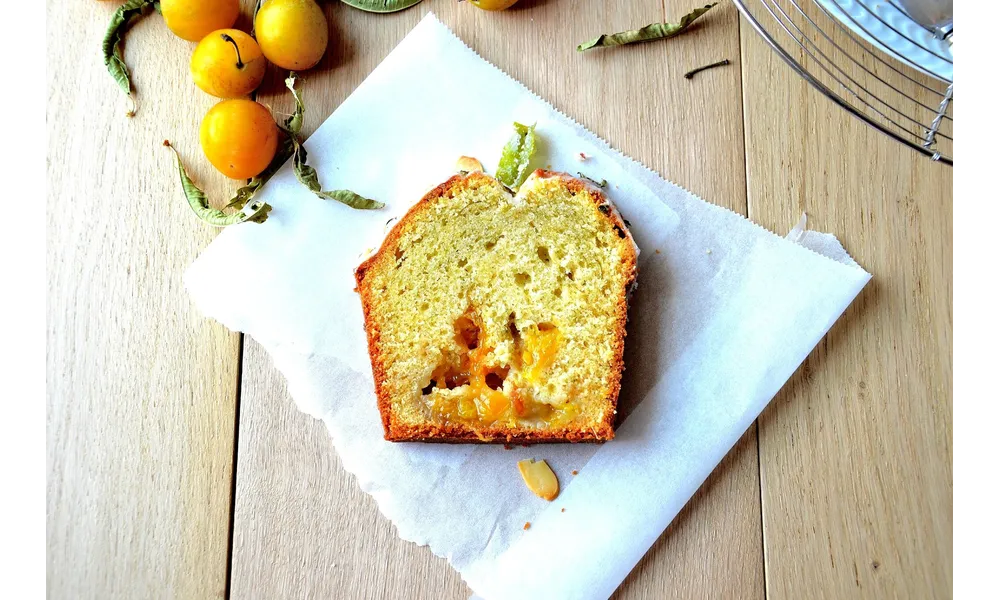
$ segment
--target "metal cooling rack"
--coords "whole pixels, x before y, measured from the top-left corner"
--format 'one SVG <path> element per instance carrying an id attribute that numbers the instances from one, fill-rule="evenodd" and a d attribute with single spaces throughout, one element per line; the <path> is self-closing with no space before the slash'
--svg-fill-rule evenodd
<path id="1" fill-rule="evenodd" d="M 818 0 L 732 0 L 749 23 L 779 55 L 787 63 L 816 89 L 858 118 L 896 140 L 936 161 L 952 165 L 953 83 L 927 75 L 906 58 L 876 48 L 836 18 Z M 946 30 L 932 30 L 939 37 L 951 36 L 950 25 Z M 857 21 L 852 21 L 858 28 L 878 40 Z M 894 32 L 911 41 L 901 29 L 891 28 Z M 883 24 L 891 26 L 869 10 Z M 951 58 L 939 57 L 949 62 Z"/>

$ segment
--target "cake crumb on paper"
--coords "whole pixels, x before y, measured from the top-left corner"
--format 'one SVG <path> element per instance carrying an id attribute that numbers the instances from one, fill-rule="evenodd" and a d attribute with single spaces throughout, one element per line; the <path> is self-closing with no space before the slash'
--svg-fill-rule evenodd
<path id="1" fill-rule="evenodd" d="M 572 470 L 571 473 L 573 476 L 578 475 L 578 470 Z"/>
<path id="2" fill-rule="evenodd" d="M 529 530 L 531 526 L 531 524 L 530 522 L 526 522 L 523 527 L 524 530 Z"/>

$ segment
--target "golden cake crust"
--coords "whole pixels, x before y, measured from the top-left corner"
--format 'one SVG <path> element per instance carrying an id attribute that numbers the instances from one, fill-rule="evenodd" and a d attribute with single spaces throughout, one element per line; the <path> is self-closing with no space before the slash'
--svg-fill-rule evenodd
<path id="1" fill-rule="evenodd" d="M 361 300 L 377 399 L 377 405 L 382 421 L 385 439 L 389 441 L 407 441 L 472 443 L 604 442 L 613 439 L 617 401 L 621 385 L 629 294 L 635 283 L 637 272 L 637 251 L 625 223 L 606 197 L 599 189 L 567 174 L 538 169 L 531 176 L 544 179 L 557 178 L 571 193 L 586 191 L 602 214 L 629 244 L 623 265 L 627 272 L 626 283 L 614 298 L 616 313 L 613 336 L 613 357 L 604 420 L 595 426 L 571 428 L 552 431 L 496 425 L 478 427 L 463 423 L 428 423 L 416 425 L 398 422 L 392 409 L 390 396 L 385 384 L 387 378 L 381 351 L 379 321 L 374 311 L 370 288 L 364 284 L 370 269 L 376 268 L 382 255 L 395 253 L 405 224 L 431 207 L 437 199 L 453 195 L 458 189 L 494 182 L 493 178 L 480 172 L 455 175 L 429 192 L 395 223 L 376 253 L 368 258 L 355 269 L 356 288 Z"/>

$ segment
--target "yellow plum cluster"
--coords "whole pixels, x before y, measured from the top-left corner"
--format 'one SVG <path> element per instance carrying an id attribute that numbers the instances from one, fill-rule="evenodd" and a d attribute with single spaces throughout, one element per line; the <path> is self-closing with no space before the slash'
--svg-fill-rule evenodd
<path id="1" fill-rule="evenodd" d="M 222 100 L 210 109 L 201 123 L 200 142 L 205 156 L 220 172 L 234 179 L 252 178 L 265 170 L 274 157 L 278 145 L 279 131 L 268 109 L 247 97 L 262 83 L 269 62 L 283 69 L 301 71 L 314 67 L 324 56 L 329 40 L 329 29 L 324 13 L 315 0 L 266 0 L 256 15 L 253 36 L 234 27 L 240 11 L 240 0 L 162 0 L 160 6 L 166 26 L 180 38 L 198 43 L 191 56 L 190 67 L 192 79 L 199 89 Z"/>

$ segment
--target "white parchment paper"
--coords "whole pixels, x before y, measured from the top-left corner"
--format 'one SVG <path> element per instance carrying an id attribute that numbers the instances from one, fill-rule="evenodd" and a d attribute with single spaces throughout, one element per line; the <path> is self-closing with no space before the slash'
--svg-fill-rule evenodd
<path id="1" fill-rule="evenodd" d="M 505 598 L 588 599 L 610 595 L 871 277 L 828 235 L 805 231 L 801 224 L 784 240 L 736 214 L 703 201 L 619 153 L 473 53 L 432 15 L 428 15 L 307 141 L 309 156 L 327 189 L 347 188 L 388 203 L 386 211 L 356 211 L 315 197 L 296 181 L 289 164 L 259 193 L 274 209 L 266 223 L 228 227 L 186 272 L 186 285 L 200 310 L 231 328 L 248 333 L 265 346 L 301 409 L 325 421 L 344 464 L 406 540 L 426 545 L 451 562 L 477 594 L 490 600 Z M 354 291 L 353 271 L 363 251 L 380 243 L 387 219 L 403 214 L 425 192 L 451 175 L 458 155 L 476 156 L 492 172 L 514 121 L 536 123 L 541 148 L 535 164 L 607 179 L 609 195 L 629 222 L 640 250 L 639 283 L 630 311 L 620 414 L 625 418 L 613 442 L 603 445 L 546 445 L 506 450 L 501 446 L 394 444 L 382 440 L 359 301 Z M 563 484 L 560 496 L 551 504 L 532 495 L 521 482 L 515 463 L 525 457 L 545 458 Z"/>

